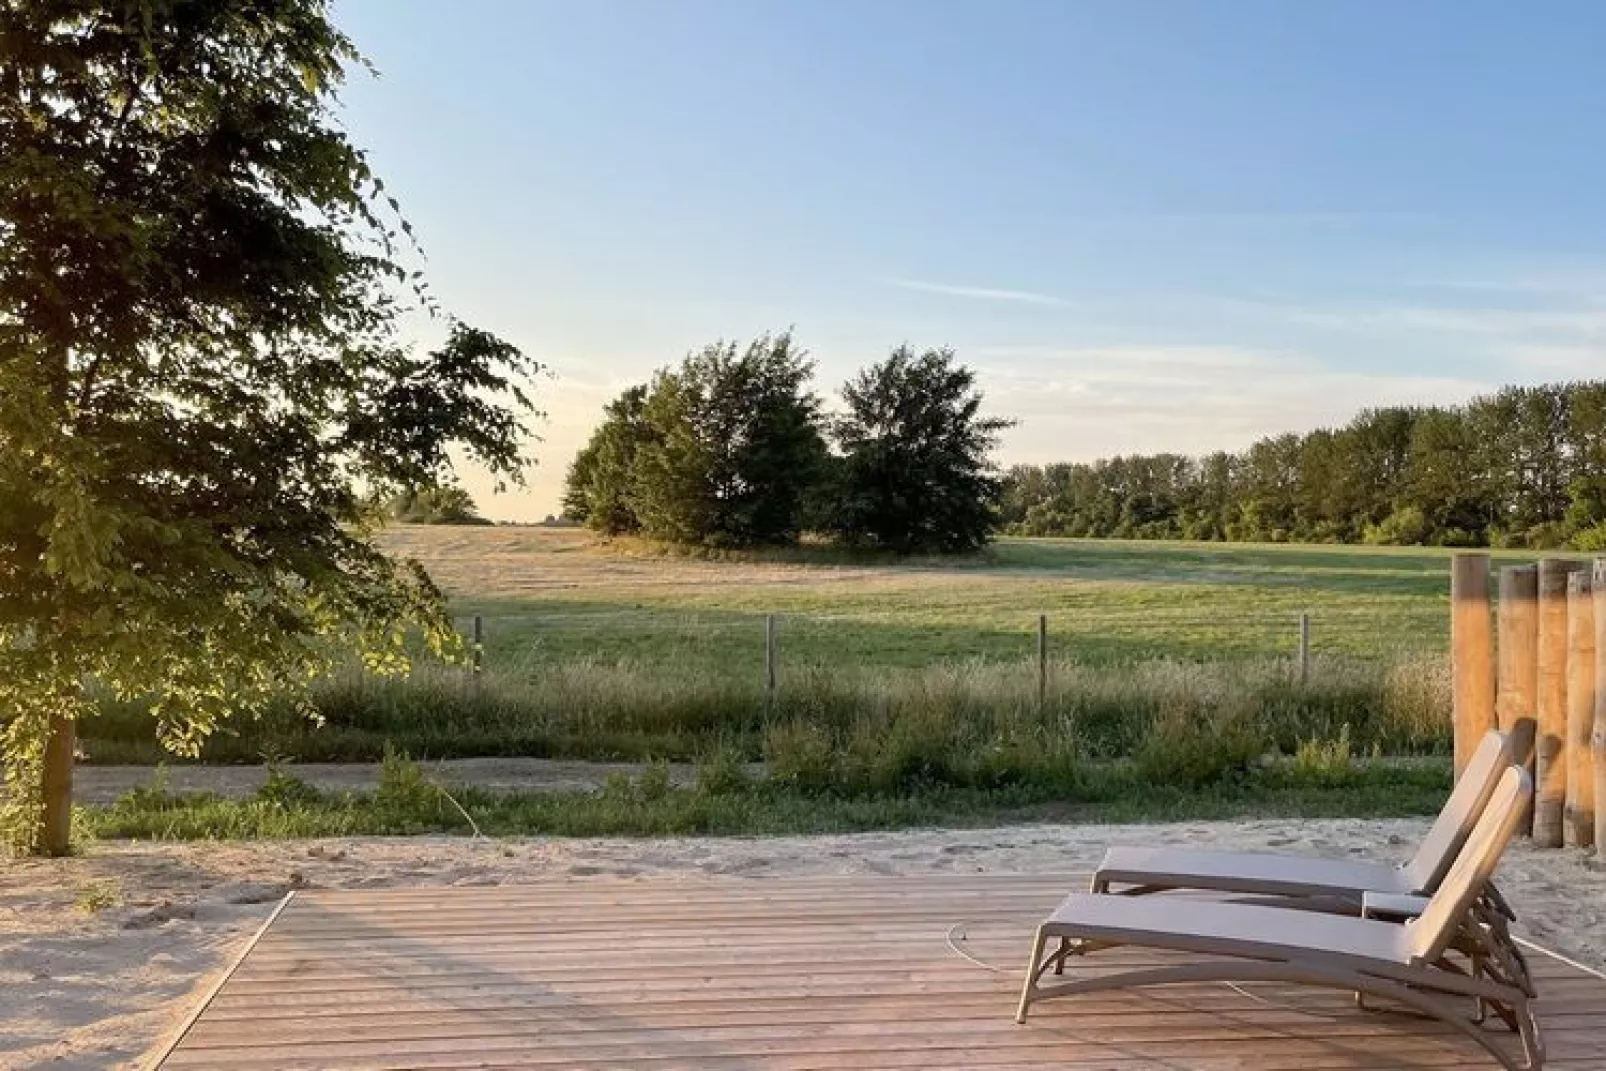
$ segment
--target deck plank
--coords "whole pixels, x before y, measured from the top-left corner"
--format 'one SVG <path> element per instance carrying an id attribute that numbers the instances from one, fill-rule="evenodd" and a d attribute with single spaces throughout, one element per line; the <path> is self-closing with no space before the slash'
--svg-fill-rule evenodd
<path id="1" fill-rule="evenodd" d="M 1092 995 L 1040 1004 L 1024 1027 L 1010 1018 L 1031 930 L 1083 878 L 957 874 L 917 877 L 584 879 L 534 885 L 299 893 L 260 938 L 161 1064 L 173 1071 L 202 1068 L 692 1068 L 797 1071 L 806 1068 L 1020 1068 L 1034 1065 L 1109 1071 L 1294 1071 L 1495 1066 L 1477 1046 L 1438 1023 L 1357 1011 L 1342 994 L 1281 986 L 1194 985 Z M 1553 1071 L 1606 1068 L 1606 982 L 1541 955 L 1534 960 Z M 1167 952 L 1107 952 L 1076 969 L 1121 969 L 1178 960 Z M 955 953 L 950 937 L 977 961 Z"/>

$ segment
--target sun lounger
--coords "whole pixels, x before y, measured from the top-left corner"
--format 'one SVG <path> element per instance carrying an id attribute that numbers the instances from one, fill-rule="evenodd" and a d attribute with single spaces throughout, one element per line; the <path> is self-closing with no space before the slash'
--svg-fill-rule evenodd
<path id="1" fill-rule="evenodd" d="M 1542 1039 L 1531 1011 L 1532 985 L 1488 926 L 1483 894 L 1532 793 L 1531 781 L 1521 768 L 1508 767 L 1457 857 L 1419 917 L 1403 923 L 1278 907 L 1195 899 L 1071 894 L 1037 931 L 1016 1017 L 1023 1023 L 1031 1004 L 1048 998 L 1139 986 L 1200 982 L 1278 982 L 1340 989 L 1395 1002 L 1445 1023 L 1477 1041 L 1510 1071 L 1540 1068 L 1543 1061 Z M 1043 974 L 1062 970 L 1067 960 L 1121 945 L 1196 954 L 1206 958 L 1045 984 Z M 1526 1062 L 1520 1064 L 1497 1045 L 1492 1034 L 1465 1014 L 1465 1000 L 1476 1000 L 1520 1035 Z M 1471 948 L 1485 963 L 1472 971 L 1450 955 Z M 1061 944 L 1057 951 L 1045 951 L 1054 939 Z"/>
<path id="2" fill-rule="evenodd" d="M 1161 848 L 1111 847 L 1092 878 L 1092 892 L 1118 892 L 1131 895 L 1178 889 L 1192 889 L 1337 902 L 1339 907 L 1357 911 L 1365 892 L 1429 897 L 1436 890 L 1484 810 L 1503 773 L 1513 762 L 1509 737 L 1497 731 L 1486 735 L 1412 860 L 1401 866 L 1366 861 L 1327 859 L 1270 853 L 1215 851 L 1165 847 Z M 1491 885 L 1488 897 L 1499 910 L 1510 911 Z"/>

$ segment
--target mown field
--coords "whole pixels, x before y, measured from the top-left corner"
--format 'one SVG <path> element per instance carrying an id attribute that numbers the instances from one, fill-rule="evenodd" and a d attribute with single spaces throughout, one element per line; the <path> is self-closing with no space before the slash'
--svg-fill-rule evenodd
<path id="1" fill-rule="evenodd" d="M 1027 729 L 1098 755 L 1130 754 L 1159 718 L 1248 719 L 1286 751 L 1305 738 L 1331 738 L 1347 725 L 1357 746 L 1395 751 L 1440 751 L 1445 743 L 1446 552 L 1007 539 L 975 559 L 863 564 L 821 548 L 710 561 L 631 542 L 603 543 L 586 532 L 524 528 L 395 527 L 384 535 L 389 549 L 421 560 L 446 591 L 465 633 L 479 614 L 485 633 L 483 674 L 423 659 L 410 680 L 385 682 L 354 671 L 319 687 L 320 729 L 282 711 L 215 736 L 205 754 L 214 761 L 373 759 L 390 744 L 423 758 L 510 753 L 598 759 L 696 759 L 718 749 L 766 759 L 766 739 L 802 723 L 870 738 L 908 717 L 966 722 L 972 742 Z M 85 727 L 90 762 L 156 759 L 137 708 L 121 708 Z M 1308 682 L 1300 686 L 1293 664 L 1300 613 L 1311 615 L 1314 657 Z M 779 625 L 778 690 L 765 692 L 764 618 L 773 613 Z M 1039 613 L 1048 617 L 1050 665 L 1047 697 L 1039 703 L 1035 629 Z"/>
<path id="2" fill-rule="evenodd" d="M 1049 615 L 1052 652 L 1083 663 L 1108 663 L 1169 657 L 1195 660 L 1288 655 L 1295 650 L 1297 614 L 1311 612 L 1317 651 L 1375 659 L 1444 652 L 1447 636 L 1448 554 L 1443 551 L 1054 540 L 1001 540 L 986 556 L 970 561 L 858 566 L 833 564 L 831 552 L 778 554 L 766 560 L 714 562 L 674 556 L 644 556 L 640 547 L 607 549 L 585 533 L 534 529 L 404 528 L 387 533 L 387 546 L 421 560 L 451 595 L 464 624 L 475 613 L 486 621 L 488 662 L 497 668 L 538 670 L 576 659 L 676 667 L 729 676 L 762 673 L 762 616 L 781 616 L 783 659 L 788 666 L 920 667 L 952 659 L 1017 660 L 1032 655 L 1037 614 Z"/>
<path id="3" fill-rule="evenodd" d="M 695 789 L 669 788 L 655 780 L 614 786 L 600 797 L 525 801 L 512 819 L 486 801 L 478 814 L 494 827 L 530 822 L 547 831 L 640 832 L 837 828 L 1004 814 L 1164 815 L 1238 813 L 1416 813 L 1449 784 L 1448 551 L 1005 539 L 984 556 L 961 561 L 855 562 L 832 550 L 808 548 L 718 560 L 564 530 L 409 527 L 385 533 L 388 548 L 420 559 L 446 591 L 466 633 L 475 614 L 485 625 L 484 672 L 422 659 L 408 679 L 378 680 L 354 669 L 316 688 L 319 727 L 285 709 L 228 727 L 206 745 L 205 761 L 281 763 L 497 755 L 698 763 L 703 772 Z M 121 832 L 231 828 L 267 830 L 455 828 L 459 812 L 442 799 L 393 814 L 371 802 L 314 798 L 289 781 L 243 811 L 233 804 L 145 797 Z M 88 761 L 156 761 L 145 713 L 113 706 L 83 727 Z M 777 692 L 765 690 L 764 617 L 778 617 L 780 656 Z M 1039 613 L 1048 616 L 1051 654 L 1046 692 L 1039 694 L 1035 628 Z M 1302 680 L 1295 661 L 1300 613 L 1311 615 L 1314 658 Z M 757 785 L 740 770 L 763 762 Z"/>

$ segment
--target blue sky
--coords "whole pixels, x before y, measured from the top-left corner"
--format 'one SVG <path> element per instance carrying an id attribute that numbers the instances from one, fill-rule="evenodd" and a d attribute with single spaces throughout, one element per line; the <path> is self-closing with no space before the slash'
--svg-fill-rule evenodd
<path id="1" fill-rule="evenodd" d="M 1262 434 L 1342 422 L 1363 405 L 1460 401 L 1499 384 L 1606 375 L 1606 5 L 1595 3 L 1002 2 L 848 0 L 691 2 L 336 0 L 336 19 L 382 72 L 347 86 L 345 120 L 420 231 L 432 283 L 446 307 L 522 346 L 556 373 L 536 387 L 548 416 L 529 489 L 492 498 L 475 472 L 467 481 L 491 516 L 534 520 L 556 510 L 563 472 L 608 397 L 704 342 L 792 326 L 818 361 L 822 393 L 897 343 L 954 346 L 979 372 L 994 411 L 1022 421 L 1005 442 L 1003 461 L 1082 459 L 1122 452 L 1238 448 Z"/>

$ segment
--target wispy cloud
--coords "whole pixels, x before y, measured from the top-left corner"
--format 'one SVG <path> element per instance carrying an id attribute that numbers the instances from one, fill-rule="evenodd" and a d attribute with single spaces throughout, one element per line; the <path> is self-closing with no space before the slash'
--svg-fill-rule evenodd
<path id="1" fill-rule="evenodd" d="M 980 300 L 1050 306 L 1064 306 L 1069 303 L 1060 298 L 1032 291 L 959 285 L 908 279 L 890 279 L 888 285 L 908 290 L 951 297 Z"/>

